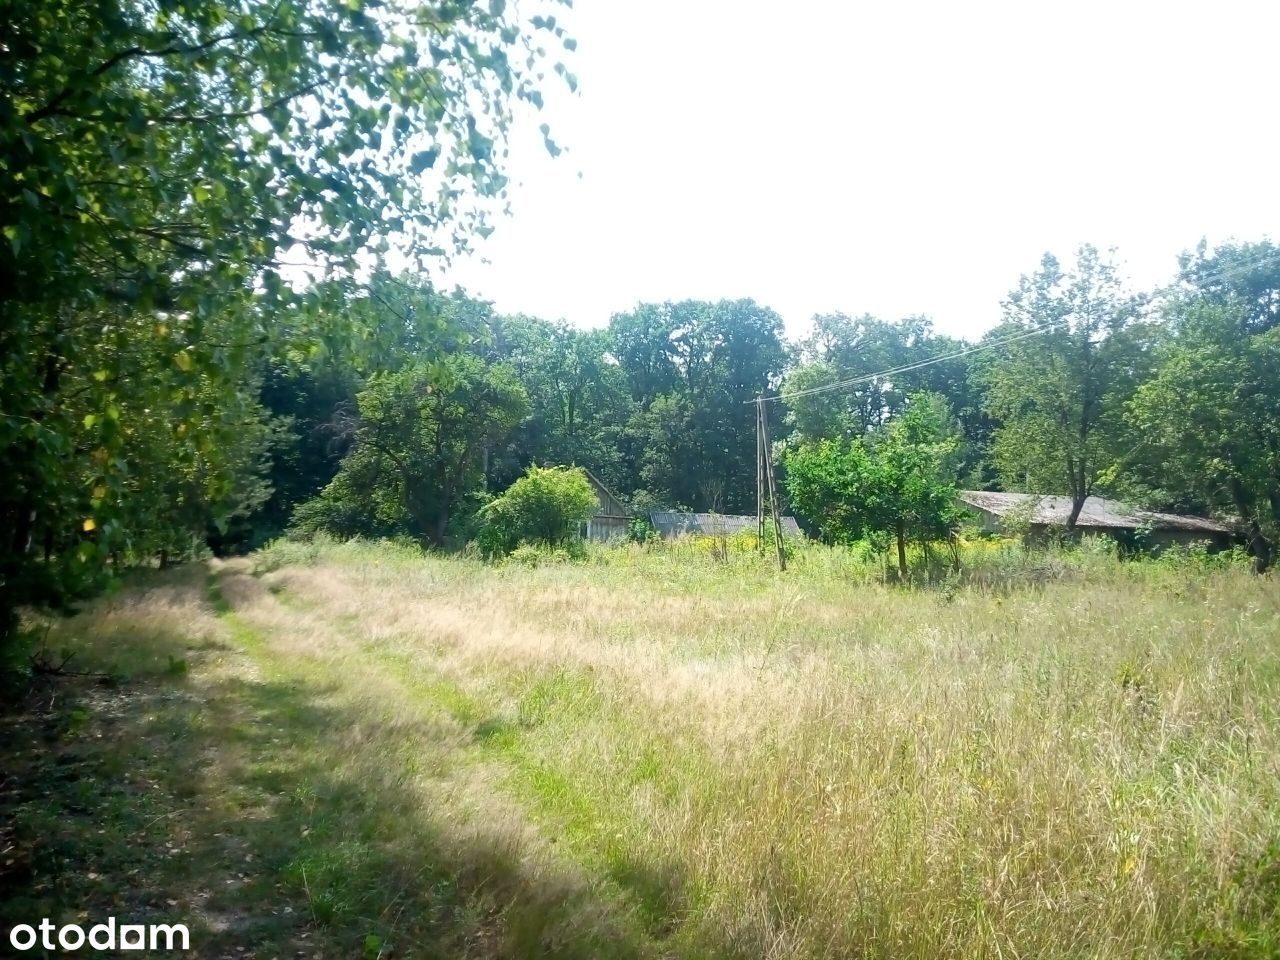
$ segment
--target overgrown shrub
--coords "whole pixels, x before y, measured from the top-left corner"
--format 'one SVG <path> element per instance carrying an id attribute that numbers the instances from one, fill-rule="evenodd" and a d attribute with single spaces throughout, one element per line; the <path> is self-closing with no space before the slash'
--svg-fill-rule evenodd
<path id="1" fill-rule="evenodd" d="M 645 543 L 657 539 L 658 535 L 647 513 L 632 517 L 628 522 L 627 529 L 627 540 L 638 543 Z"/>
<path id="2" fill-rule="evenodd" d="M 598 507 L 598 499 L 584 472 L 578 468 L 533 466 L 501 495 L 480 509 L 478 516 L 479 522 L 478 545 L 489 556 L 506 556 L 523 544 L 538 546 L 566 546 L 578 538 L 579 528 Z"/>

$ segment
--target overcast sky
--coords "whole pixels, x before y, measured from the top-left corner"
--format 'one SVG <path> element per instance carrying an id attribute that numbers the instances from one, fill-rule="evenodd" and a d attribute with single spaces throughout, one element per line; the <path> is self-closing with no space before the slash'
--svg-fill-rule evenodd
<path id="1" fill-rule="evenodd" d="M 872 313 L 887 318 L 926 313 L 946 333 L 973 337 L 999 320 L 999 302 L 1047 249 L 1063 255 L 1083 241 L 1119 248 L 1119 257 L 1139 288 L 1162 283 L 1173 274 L 1176 254 L 1200 240 L 1280 238 L 1280 194 L 1275 173 L 1280 143 L 1275 57 L 1280 3 L 1009 2 L 751 2 L 747 0 L 579 0 L 565 20 L 580 43 L 571 64 L 581 83 L 580 97 L 559 96 L 517 136 L 512 162 L 514 210 L 470 262 L 459 265 L 450 278 L 499 307 L 593 327 L 642 300 L 751 297 L 779 311 L 794 336 L 815 312 Z M 571 152 L 551 162 L 535 130 L 544 118 Z"/>

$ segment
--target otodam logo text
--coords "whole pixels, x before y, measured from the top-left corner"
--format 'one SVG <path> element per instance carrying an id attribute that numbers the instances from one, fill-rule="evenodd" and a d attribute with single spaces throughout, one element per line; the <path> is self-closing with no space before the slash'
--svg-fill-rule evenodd
<path id="1" fill-rule="evenodd" d="M 118 924 L 115 917 L 107 917 L 104 921 L 85 928 L 76 924 L 68 924 L 60 927 L 47 918 L 36 924 L 18 924 L 10 930 L 8 940 L 11 947 L 23 952 L 35 949 L 73 951 L 83 948 L 87 944 L 92 950 L 109 951 L 186 951 L 190 949 L 189 930 L 184 924 Z"/>

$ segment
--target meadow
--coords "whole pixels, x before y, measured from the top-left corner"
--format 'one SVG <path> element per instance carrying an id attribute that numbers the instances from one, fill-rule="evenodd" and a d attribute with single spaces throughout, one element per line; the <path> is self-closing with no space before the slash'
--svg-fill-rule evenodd
<path id="1" fill-rule="evenodd" d="M 0 924 L 112 913 L 190 922 L 195 956 L 309 957 L 1256 958 L 1280 956 L 1280 590 L 1240 564 L 1191 554 L 1129 563 L 1096 546 L 1032 554 L 1007 544 L 969 547 L 966 573 L 908 587 L 887 582 L 880 562 L 817 546 L 795 551 L 785 575 L 750 551 L 698 543 L 593 549 L 579 562 L 533 553 L 498 566 L 384 543 L 279 543 L 253 556 L 140 574 L 115 594 L 48 626 L 48 649 L 76 651 L 66 667 L 90 674 L 42 683 L 21 710 L 1 715 Z"/>

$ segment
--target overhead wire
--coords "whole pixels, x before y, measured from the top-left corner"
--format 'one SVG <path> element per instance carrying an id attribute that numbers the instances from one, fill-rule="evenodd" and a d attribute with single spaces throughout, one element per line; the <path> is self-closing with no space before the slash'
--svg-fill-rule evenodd
<path id="1" fill-rule="evenodd" d="M 1022 331 L 1003 338 L 973 345 L 947 355 L 939 356 L 868 374 L 863 374 L 800 391 L 784 392 L 771 396 L 754 399 L 746 403 L 771 402 L 795 399 L 860 385 L 891 376 L 912 371 L 936 364 L 962 358 L 975 353 L 999 348 L 1068 325 L 1070 319 L 1061 319 Z M 1280 261 L 1280 252 L 1275 252 L 1245 264 L 1237 264 L 1229 268 L 1197 278 L 1199 282 L 1223 280 L 1267 264 Z M 1174 284 L 1170 284 L 1135 298 L 1135 306 L 1146 306 L 1173 288 Z"/>

